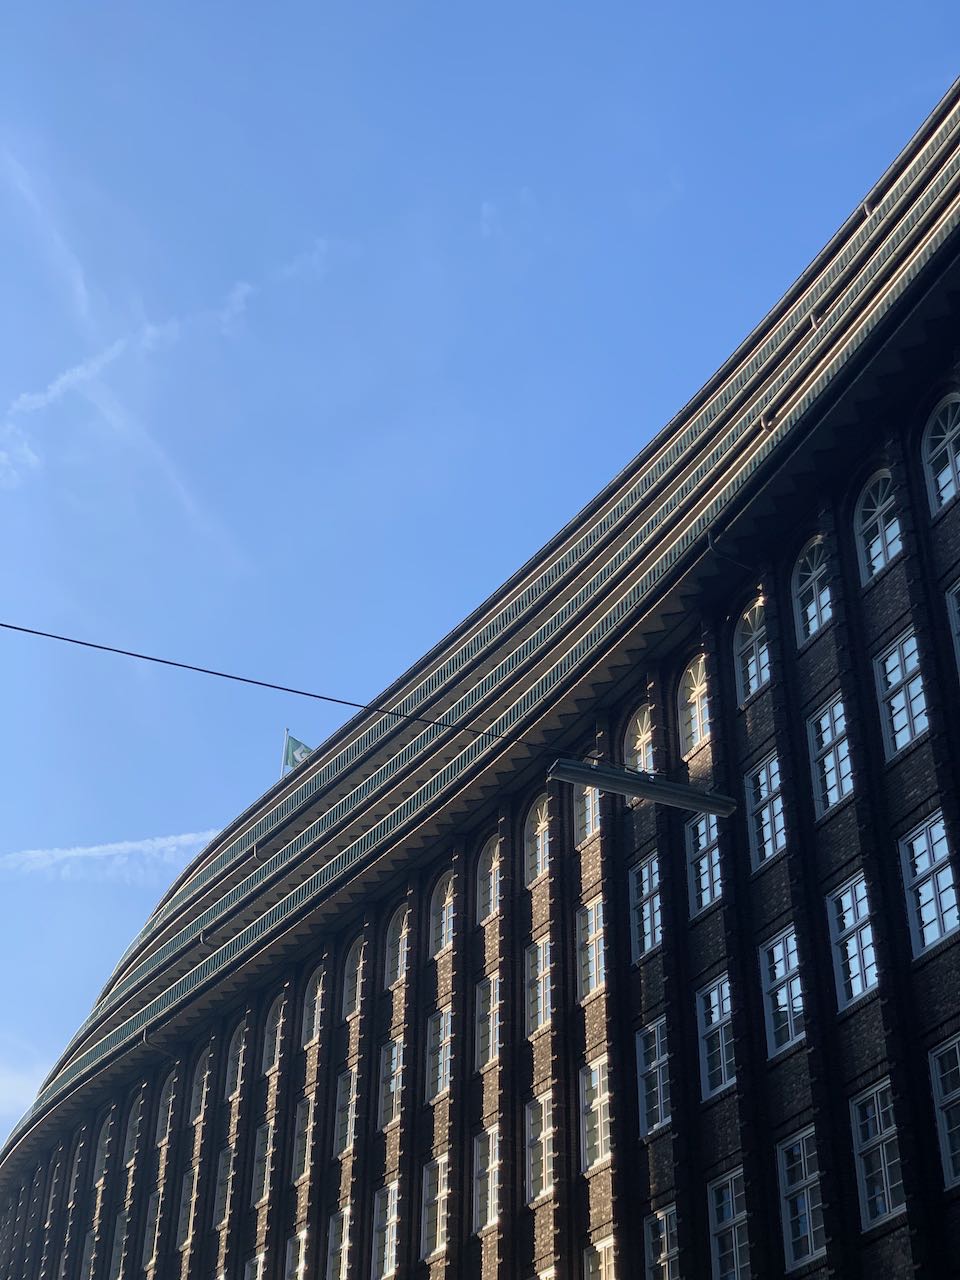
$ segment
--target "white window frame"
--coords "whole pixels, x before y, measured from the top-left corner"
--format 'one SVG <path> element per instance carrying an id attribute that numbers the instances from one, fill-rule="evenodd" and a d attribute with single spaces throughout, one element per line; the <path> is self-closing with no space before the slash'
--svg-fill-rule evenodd
<path id="1" fill-rule="evenodd" d="M 217 1231 L 226 1223 L 229 1212 L 229 1196 L 234 1167 L 234 1147 L 228 1144 L 221 1147 L 218 1153 L 212 1210 L 211 1227 Z"/>
<path id="2" fill-rule="evenodd" d="M 399 1194 L 399 1181 L 395 1179 L 377 1190 L 374 1199 L 371 1280 L 386 1280 L 396 1274 L 399 1218 L 398 1206 Z"/>
<path id="3" fill-rule="evenodd" d="M 188 1167 L 182 1175 L 181 1179 L 175 1243 L 175 1249 L 182 1250 L 189 1247 L 193 1235 L 198 1175 L 198 1166 L 194 1164 Z"/>
<path id="4" fill-rule="evenodd" d="M 945 1189 L 960 1185 L 960 1035 L 956 1035 L 932 1049 L 929 1055 L 933 1097 L 937 1113 L 937 1124 Z M 944 1071 L 941 1067 L 941 1059 L 945 1060 L 946 1071 L 950 1072 L 952 1087 L 946 1087 L 944 1079 Z M 951 1151 L 951 1136 L 955 1136 L 956 1149 Z"/>
<path id="5" fill-rule="evenodd" d="M 930 414 L 922 434 L 921 453 L 931 511 L 934 517 L 952 503 L 960 491 L 960 394 L 951 393 L 939 401 Z M 939 447 L 944 456 L 945 465 L 938 474 L 947 476 L 946 486 L 939 485 L 932 466 L 931 436 L 941 417 L 943 418 L 944 432 L 943 442 Z"/>
<path id="6" fill-rule="evenodd" d="M 424 1165 L 422 1179 L 420 1236 L 421 1243 L 420 1257 L 423 1261 L 445 1252 L 447 1241 L 447 1203 L 449 1195 L 448 1155 L 445 1153 Z M 436 1238 L 431 1242 L 428 1236 L 428 1225 L 432 1206 L 435 1202 L 436 1208 Z M 435 1175 L 436 1191 L 434 1195 L 431 1184 Z"/>
<path id="7" fill-rule="evenodd" d="M 428 1018 L 426 1044 L 426 1101 L 431 1102 L 447 1093 L 450 1087 L 452 1052 L 452 1006 L 448 1004 L 433 1012 Z"/>
<path id="8" fill-rule="evenodd" d="M 341 1072 L 337 1075 L 333 1135 L 333 1158 L 342 1157 L 352 1150 L 355 1138 L 357 1107 L 357 1067 L 353 1066 Z"/>
<path id="9" fill-rule="evenodd" d="M 581 1001 L 605 987 L 605 935 L 604 906 L 602 895 L 597 895 L 579 909 L 577 915 L 578 989 Z"/>
<path id="10" fill-rule="evenodd" d="M 261 1252 L 246 1259 L 244 1265 L 243 1276 L 243 1280 L 262 1280 L 264 1271 L 265 1261 L 265 1254 Z"/>
<path id="11" fill-rule="evenodd" d="M 777 1145 L 777 1161 L 782 1234 L 786 1271 L 793 1270 L 823 1256 L 826 1251 L 821 1201 L 819 1159 L 814 1126 L 810 1125 Z M 791 1148 L 797 1148 L 797 1159 L 790 1161 L 787 1156 Z M 791 1173 L 800 1175 L 790 1181 Z"/>
<path id="12" fill-rule="evenodd" d="M 791 593 L 798 646 L 802 647 L 815 636 L 823 631 L 832 620 L 832 595 L 829 580 L 829 560 L 825 540 L 822 535 L 816 535 L 803 546 L 797 557 L 791 579 Z"/>
<path id="13" fill-rule="evenodd" d="M 478 1234 L 499 1221 L 500 1145 L 499 1127 L 496 1125 L 474 1136 L 473 1147 L 473 1233 Z"/>
<path id="14" fill-rule="evenodd" d="M 448 871 L 441 876 L 435 887 L 431 898 L 430 919 L 430 950 L 433 957 L 439 956 L 452 946 L 455 922 L 454 880 L 452 872 Z"/>
<path id="15" fill-rule="evenodd" d="M 208 1091 L 210 1052 L 209 1048 L 203 1051 L 199 1057 L 195 1066 L 191 1080 L 190 1104 L 187 1119 L 187 1124 L 196 1125 L 201 1121 L 204 1113 Z"/>
<path id="16" fill-rule="evenodd" d="M 781 788 L 781 776 L 778 755 L 774 751 L 747 772 L 744 783 L 745 789 L 748 832 L 752 861 L 755 868 L 769 861 L 784 851 L 787 843 Z"/>
<path id="17" fill-rule="evenodd" d="M 736 1082 L 736 1065 L 732 1023 L 732 1004 L 728 974 L 723 973 L 696 993 L 696 1005 L 701 1083 L 701 1098 L 705 1101 L 719 1094 Z M 709 1060 L 715 1038 L 719 1057 L 721 1078 L 717 1084 L 710 1084 Z"/>
<path id="18" fill-rule="evenodd" d="M 637 772 L 651 774 L 655 772 L 654 735 L 652 708 L 649 702 L 644 701 L 636 710 L 629 720 L 624 739 L 624 762 L 627 768 Z"/>
<path id="19" fill-rule="evenodd" d="M 475 985 L 475 1070 L 481 1071 L 490 1064 L 498 1060 L 500 1055 L 502 1035 L 501 1020 L 501 979 L 495 975 L 488 975 Z"/>
<path id="20" fill-rule="evenodd" d="M 548 1091 L 531 1099 L 525 1106 L 524 1118 L 526 1203 L 533 1204 L 553 1191 L 554 1167 L 552 1101 L 552 1094 Z M 535 1189 L 539 1180 L 540 1184 L 539 1190 Z"/>
<path id="21" fill-rule="evenodd" d="M 377 1125 L 382 1130 L 399 1121 L 403 1083 L 404 1042 L 402 1036 L 388 1041 L 381 1046 L 379 1068 L 378 1111 Z"/>
<path id="22" fill-rule="evenodd" d="M 363 960 L 364 940 L 362 934 L 353 940 L 347 952 L 343 975 L 341 1010 L 341 1019 L 347 1020 L 359 1013 L 361 993 L 361 980 Z"/>
<path id="23" fill-rule="evenodd" d="M 953 640 L 955 657 L 958 668 L 960 668 L 960 580 L 949 588 L 946 594 L 948 612 Z"/>
<path id="24" fill-rule="evenodd" d="M 706 658 L 704 653 L 700 653 L 686 666 L 680 680 L 677 693 L 678 720 L 681 754 L 684 759 L 700 748 L 710 738 L 710 720 L 709 691 L 706 670 Z"/>
<path id="25" fill-rule="evenodd" d="M 765 599 L 760 595 L 742 613 L 734 632 L 734 658 L 738 703 L 740 707 L 770 683 L 770 658 L 765 621 Z"/>
<path id="26" fill-rule="evenodd" d="M 304 1280 L 306 1268 L 306 1245 L 307 1229 L 304 1228 L 287 1239 L 285 1250 L 283 1280 Z"/>
<path id="27" fill-rule="evenodd" d="M 405 904 L 394 910 L 387 928 L 384 964 L 384 988 L 389 990 L 403 981 L 406 975 L 408 959 L 410 922 L 410 908 Z"/>
<path id="28" fill-rule="evenodd" d="M 328 1224 L 324 1273 L 324 1280 L 346 1280 L 348 1269 L 350 1245 L 350 1208 L 348 1204 L 330 1216 Z"/>
<path id="29" fill-rule="evenodd" d="M 154 1145 L 158 1147 L 168 1140 L 171 1134 L 174 1092 L 177 1069 L 173 1068 L 166 1076 L 160 1091 L 156 1126 L 154 1137 Z"/>
<path id="30" fill-rule="evenodd" d="M 583 1270 L 584 1280 L 616 1280 L 614 1242 L 611 1236 L 598 1242 L 589 1244 L 585 1247 L 583 1255 Z"/>
<path id="31" fill-rule="evenodd" d="M 283 993 L 277 995 L 271 1003 L 265 1020 L 261 1054 L 261 1075 L 266 1075 L 278 1066 L 279 1062 L 283 1011 Z"/>
<path id="32" fill-rule="evenodd" d="M 805 1039 L 804 1001 L 795 928 L 792 924 L 759 947 L 759 963 L 763 995 L 768 1057 L 772 1058 Z M 785 1017 L 786 1037 L 777 1044 L 778 1014 Z"/>
<path id="33" fill-rule="evenodd" d="M 273 1137 L 273 1121 L 268 1121 L 258 1126 L 254 1135 L 254 1157 L 251 1172 L 251 1179 L 249 1203 L 250 1208 L 257 1208 L 267 1200 L 270 1192 Z"/>
<path id="34" fill-rule="evenodd" d="M 225 1073 L 223 1097 L 225 1101 L 229 1101 L 235 1097 L 239 1090 L 243 1065 L 245 1021 L 241 1021 L 236 1026 L 229 1041 Z"/>
<path id="35" fill-rule="evenodd" d="M 293 1139 L 291 1146 L 291 1185 L 297 1185 L 309 1172 L 309 1148 L 313 1117 L 313 1097 L 308 1095 L 300 1098 L 295 1111 Z"/>
<path id="36" fill-rule="evenodd" d="M 750 1280 L 748 1229 L 742 1166 L 710 1182 L 707 1189 L 711 1258 L 711 1269 L 714 1280 L 719 1280 L 722 1274 L 735 1280 Z M 728 1232 L 732 1233 L 734 1270 L 721 1273 L 721 1237 Z M 730 1216 L 720 1219 L 717 1192 L 724 1193 L 733 1212 Z M 747 1246 L 748 1257 L 745 1267 L 741 1267 L 740 1254 L 743 1245 Z"/>
<path id="37" fill-rule="evenodd" d="M 549 797 L 544 793 L 536 798 L 529 808 L 524 825 L 524 880 L 527 887 L 531 886 L 547 873 L 549 865 L 550 830 L 549 825 Z"/>
<path id="38" fill-rule="evenodd" d="M 575 843 L 578 848 L 592 838 L 600 830 L 599 789 L 593 786 L 577 785 L 574 792 L 575 812 Z"/>
<path id="39" fill-rule="evenodd" d="M 889 469 L 879 469 L 864 484 L 857 502 L 854 515 L 854 531 L 859 564 L 861 585 L 866 586 L 877 578 L 902 552 L 902 531 L 894 494 L 892 477 Z"/>
<path id="40" fill-rule="evenodd" d="M 723 885 L 720 861 L 718 824 L 716 815 L 701 813 L 686 822 L 684 828 L 684 837 L 691 918 L 696 917 L 722 898 Z"/>
<path id="41" fill-rule="evenodd" d="M 302 1007 L 301 1032 L 301 1048 L 306 1048 L 318 1039 L 321 1024 L 322 1006 L 324 995 L 324 972 L 322 966 L 317 966 L 311 974 L 304 991 Z"/>
<path id="42" fill-rule="evenodd" d="M 828 921 L 833 953 L 835 982 L 839 1011 L 848 1008 L 878 986 L 879 976 L 873 932 L 872 911 L 864 875 L 862 871 L 827 894 Z M 853 913 L 848 921 L 840 920 L 839 911 Z M 873 975 L 871 982 L 865 979 L 872 969 Z M 850 975 L 849 990 L 846 974 L 849 970 Z M 847 899 L 849 905 L 845 905 L 842 899 Z"/>
<path id="43" fill-rule="evenodd" d="M 892 1181 L 892 1170 L 900 1171 L 900 1159 L 897 1124 L 893 1111 L 892 1092 L 889 1079 L 885 1079 L 851 1099 L 850 1110 L 862 1229 L 867 1230 L 880 1223 L 905 1212 L 902 1178 L 898 1184 Z M 881 1213 L 871 1213 L 865 1159 L 878 1156 L 881 1191 L 887 1207 Z M 876 1133 L 864 1137 L 861 1121 L 866 1117 L 859 1109 L 865 1104 L 871 1104 L 877 1121 Z M 899 1185 L 901 1199 L 899 1204 L 893 1205 L 893 1189 Z M 884 1116 L 892 1117 L 892 1123 L 885 1125 Z"/>
<path id="44" fill-rule="evenodd" d="M 677 1228 L 676 1203 L 671 1203 L 647 1216 L 644 1222 L 644 1250 L 645 1280 L 681 1280 L 679 1265 L 679 1246 Z"/>
<path id="45" fill-rule="evenodd" d="M 915 631 L 911 628 L 903 633 L 874 659 L 874 670 L 886 760 L 892 759 L 928 730 L 929 724 L 924 683 L 920 666 L 918 646 Z"/>
<path id="46" fill-rule="evenodd" d="M 546 936 L 535 941 L 525 949 L 525 1021 L 526 1035 L 530 1037 L 550 1024 L 552 1016 L 552 946 L 550 938 Z"/>
<path id="47" fill-rule="evenodd" d="M 477 892 L 476 913 L 476 923 L 481 926 L 497 915 L 501 904 L 501 844 L 499 836 L 493 836 L 485 842 L 481 850 L 477 864 L 476 887 Z"/>
<path id="48" fill-rule="evenodd" d="M 656 850 L 628 868 L 628 886 L 630 917 L 631 960 L 635 965 L 646 955 L 658 948 L 662 941 L 662 922 L 659 855 Z"/>
<path id="49" fill-rule="evenodd" d="M 916 957 L 958 930 L 960 923 L 956 886 L 942 812 L 937 811 L 898 841 L 913 953 Z M 935 927 L 935 935 L 927 940 L 926 932 Z"/>
<path id="50" fill-rule="evenodd" d="M 610 1098 L 608 1060 L 605 1054 L 589 1062 L 580 1069 L 579 1075 L 581 1172 L 585 1173 L 595 1168 L 609 1158 L 611 1149 Z M 593 1131 L 595 1131 L 595 1152 L 591 1155 L 591 1147 L 594 1143 Z"/>
<path id="51" fill-rule="evenodd" d="M 640 1137 L 646 1137 L 669 1124 L 672 1118 L 669 1067 L 669 1049 L 666 1020 L 664 1016 L 637 1030 L 635 1036 L 637 1064 Z M 655 1120 L 651 1118 L 651 1097 L 655 1097 L 657 1116 Z"/>
<path id="52" fill-rule="evenodd" d="M 818 818 L 825 816 L 854 791 L 854 779 L 846 723 L 846 713 L 841 693 L 837 693 L 808 718 L 807 725 L 816 814 Z"/>

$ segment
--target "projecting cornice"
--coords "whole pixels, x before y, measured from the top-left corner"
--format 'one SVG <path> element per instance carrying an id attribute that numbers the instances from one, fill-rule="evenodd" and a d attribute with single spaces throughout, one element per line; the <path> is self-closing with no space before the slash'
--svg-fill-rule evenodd
<path id="1" fill-rule="evenodd" d="M 431 725 L 377 713 L 359 715 L 328 741 L 292 778 L 274 788 L 205 850 L 161 903 L 128 951 L 59 1065 L 6 1145 L 5 1158 L 49 1108 L 156 1027 L 365 867 L 398 847 L 460 793 L 465 784 L 508 754 L 511 742 L 542 721 L 560 696 L 648 611 L 681 569 L 701 553 L 709 531 L 727 523 L 801 428 L 809 425 L 846 370 L 865 354 L 880 327 L 955 250 L 946 247 L 960 224 L 960 89 L 955 86 L 870 195 L 775 309 L 702 391 L 606 490 L 477 612 L 376 701 L 381 708 L 443 722 Z"/>

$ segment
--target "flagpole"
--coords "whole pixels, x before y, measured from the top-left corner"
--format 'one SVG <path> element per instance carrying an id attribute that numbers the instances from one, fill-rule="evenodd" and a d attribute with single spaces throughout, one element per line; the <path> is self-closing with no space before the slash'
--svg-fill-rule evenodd
<path id="1" fill-rule="evenodd" d="M 282 779 L 284 775 L 284 771 L 286 763 L 287 745 L 289 737 L 289 731 L 288 727 L 285 727 L 284 741 L 282 750 L 280 779 Z"/>

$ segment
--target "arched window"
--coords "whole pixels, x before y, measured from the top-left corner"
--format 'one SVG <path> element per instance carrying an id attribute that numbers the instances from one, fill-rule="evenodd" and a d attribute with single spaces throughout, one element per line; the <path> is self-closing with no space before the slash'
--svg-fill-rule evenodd
<path id="1" fill-rule="evenodd" d="M 361 966 L 362 962 L 363 940 L 361 936 L 354 940 L 347 954 L 344 971 L 342 998 L 342 1017 L 346 1019 L 357 1012 L 359 1008 Z"/>
<path id="2" fill-rule="evenodd" d="M 547 795 L 543 794 L 535 800 L 528 811 L 524 826 L 524 873 L 525 883 L 529 886 L 541 875 L 546 872 L 549 860 L 549 816 Z"/>
<path id="3" fill-rule="evenodd" d="M 101 1123 L 98 1133 L 91 1171 L 91 1184 L 95 1185 L 101 1181 L 104 1176 L 106 1168 L 107 1149 L 110 1129 L 111 1117 L 109 1113 Z"/>
<path id="4" fill-rule="evenodd" d="M 765 601 L 760 597 L 750 605 L 742 615 L 735 630 L 734 641 L 736 676 L 739 702 L 743 704 L 749 697 L 769 682 L 770 677 L 769 656 L 765 623 Z"/>
<path id="5" fill-rule="evenodd" d="M 452 943 L 454 923 L 454 882 L 452 872 L 447 872 L 438 882 L 433 892 L 430 913 L 430 939 L 431 953 L 434 957 L 447 946 Z"/>
<path id="6" fill-rule="evenodd" d="M 323 970 L 319 965 L 313 972 L 307 984 L 303 999 L 301 1038 L 301 1044 L 304 1048 L 315 1039 L 319 1033 L 320 1022 L 323 994 Z"/>
<path id="7" fill-rule="evenodd" d="M 281 993 L 274 998 L 269 1008 L 266 1019 L 264 1029 L 261 1062 L 261 1072 L 264 1076 L 277 1065 L 279 1060 L 281 1023 L 283 1007 L 283 997 Z"/>
<path id="8" fill-rule="evenodd" d="M 172 1113 L 176 1070 L 172 1069 L 166 1076 L 160 1091 L 155 1137 L 155 1143 L 158 1147 L 169 1137 Z"/>
<path id="9" fill-rule="evenodd" d="M 125 1168 L 129 1168 L 134 1161 L 143 1101 L 142 1091 L 136 1095 L 130 1109 L 125 1132 L 123 1152 L 123 1163 Z"/>
<path id="10" fill-rule="evenodd" d="M 627 767 L 636 771 L 650 773 L 654 772 L 652 709 L 648 703 L 644 703 L 637 710 L 629 723 L 625 737 L 624 748 L 624 760 Z"/>
<path id="11" fill-rule="evenodd" d="M 934 513 L 952 499 L 960 490 L 960 394 L 951 394 L 939 403 L 931 415 L 924 430 L 922 449 L 924 466 L 932 509 Z"/>
<path id="12" fill-rule="evenodd" d="M 500 900 L 500 879 L 501 875 L 500 854 L 500 840 L 495 836 L 489 839 L 483 847 L 478 861 L 477 872 L 477 923 L 480 924 L 499 910 Z"/>
<path id="13" fill-rule="evenodd" d="M 686 668 L 681 679 L 678 694 L 678 718 L 680 730 L 681 753 L 685 756 L 696 748 L 708 738 L 710 731 L 709 709 L 705 655 L 699 654 Z"/>
<path id="14" fill-rule="evenodd" d="M 828 576 L 828 567 L 826 549 L 821 537 L 817 536 L 805 545 L 799 556 L 793 574 L 792 592 L 798 640 L 801 645 L 829 622 L 832 616 L 832 604 Z"/>
<path id="15" fill-rule="evenodd" d="M 190 1101 L 187 1119 L 188 1123 L 195 1124 L 200 1120 L 203 1113 L 206 1092 L 210 1052 L 208 1048 L 201 1055 L 194 1070 L 191 1086 Z"/>
<path id="16" fill-rule="evenodd" d="M 408 952 L 410 911 L 405 905 L 397 909 L 392 916 L 387 929 L 384 977 L 384 985 L 388 989 L 403 979 L 406 973 Z"/>
<path id="17" fill-rule="evenodd" d="M 591 786 L 578 786 L 575 791 L 574 801 L 575 805 L 575 838 L 578 846 L 595 834 L 599 829 L 600 822 L 599 807 L 599 793 L 598 788 Z"/>
<path id="18" fill-rule="evenodd" d="M 901 527 L 894 501 L 892 477 L 888 471 L 880 471 L 869 479 L 858 500 L 855 515 L 855 530 L 862 582 L 866 584 L 882 570 L 902 550 Z"/>
<path id="19" fill-rule="evenodd" d="M 224 1099 L 229 1100 L 235 1095 L 239 1088 L 240 1082 L 243 1051 L 243 1040 L 245 1028 L 245 1021 L 240 1021 L 234 1029 L 229 1042 L 227 1056 L 224 1084 Z"/>

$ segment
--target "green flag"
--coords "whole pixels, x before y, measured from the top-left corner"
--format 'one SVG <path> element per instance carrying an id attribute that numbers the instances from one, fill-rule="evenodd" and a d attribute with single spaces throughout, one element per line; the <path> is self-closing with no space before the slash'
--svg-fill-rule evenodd
<path id="1" fill-rule="evenodd" d="M 301 764 L 310 754 L 313 749 L 287 732 L 285 742 L 283 766 L 285 770 L 289 768 L 294 768 Z"/>

